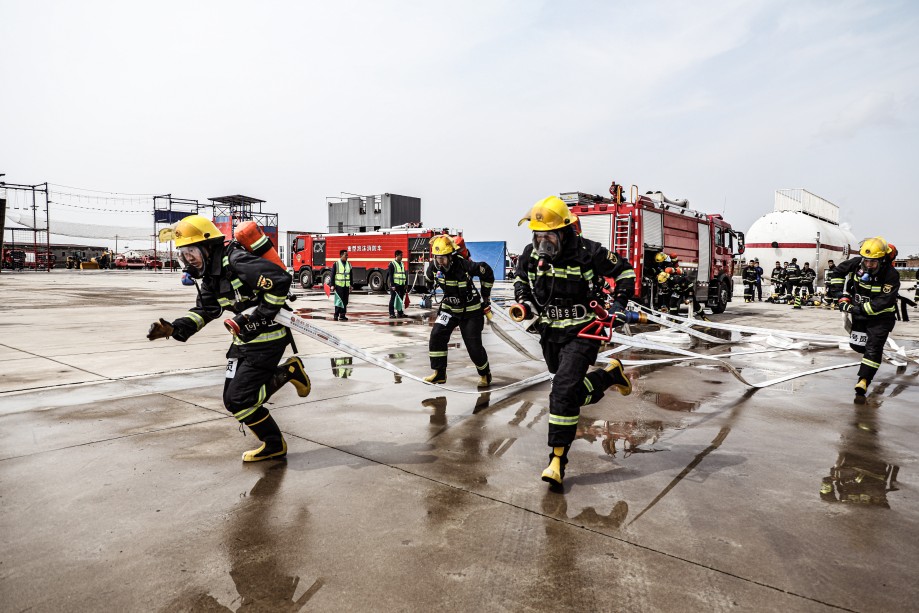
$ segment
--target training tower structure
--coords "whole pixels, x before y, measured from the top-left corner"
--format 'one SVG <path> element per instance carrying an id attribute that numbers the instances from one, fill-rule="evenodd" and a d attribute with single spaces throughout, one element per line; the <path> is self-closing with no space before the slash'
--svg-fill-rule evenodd
<path id="1" fill-rule="evenodd" d="M 161 227 L 173 225 L 185 217 L 194 214 L 199 214 L 201 206 L 197 200 L 173 197 L 171 193 L 154 197 L 153 201 L 154 209 L 154 259 L 158 261 L 159 257 L 156 237 Z M 169 241 L 167 268 L 174 263 L 173 254 L 173 242 Z"/>
<path id="2" fill-rule="evenodd" d="M 0 272 L 3 268 L 2 261 L 7 260 L 11 265 L 14 251 L 24 259 L 22 267 L 50 272 L 54 265 L 54 260 L 50 247 L 49 187 L 47 183 L 33 185 L 12 183 L 0 181 Z M 8 217 L 23 227 L 8 227 L 6 223 Z M 44 212 L 39 216 L 39 209 Z"/>
<path id="3" fill-rule="evenodd" d="M 233 195 L 231 196 L 209 198 L 213 211 L 213 220 L 218 229 L 229 239 L 234 237 L 236 227 L 241 223 L 247 221 L 255 222 L 279 250 L 284 250 L 278 241 L 278 213 L 267 213 L 262 211 L 262 206 L 266 201 L 243 195 Z"/>

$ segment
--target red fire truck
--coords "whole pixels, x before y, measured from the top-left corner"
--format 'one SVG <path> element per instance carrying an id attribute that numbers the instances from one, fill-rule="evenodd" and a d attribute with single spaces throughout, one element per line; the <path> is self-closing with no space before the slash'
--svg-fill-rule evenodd
<path id="1" fill-rule="evenodd" d="M 429 242 L 432 237 L 446 233 L 455 236 L 462 235 L 461 231 L 449 229 L 412 228 L 408 229 L 391 229 L 361 233 L 303 234 L 295 237 L 291 246 L 292 266 L 295 277 L 305 290 L 318 283 L 331 284 L 332 268 L 342 249 L 348 250 L 354 287 L 367 286 L 372 291 L 385 291 L 385 279 L 388 266 L 396 250 L 402 250 L 409 286 L 424 287 L 423 277 L 425 265 L 431 258 Z"/>
<path id="2" fill-rule="evenodd" d="M 26 262 L 26 254 L 23 250 L 15 249 L 5 249 L 2 250 L 2 268 L 14 270 L 23 270 Z"/>
<path id="3" fill-rule="evenodd" d="M 164 265 L 162 261 L 151 256 L 147 255 L 133 255 L 129 256 L 124 254 L 115 254 L 112 266 L 117 269 L 135 269 L 139 270 L 162 269 Z"/>
<path id="4" fill-rule="evenodd" d="M 656 284 L 651 273 L 655 263 L 655 255 L 661 251 L 678 259 L 680 268 L 694 281 L 694 300 L 707 306 L 715 313 L 722 313 L 732 298 L 733 290 L 734 256 L 744 252 L 744 233 L 735 230 L 718 214 L 706 214 L 690 209 L 686 200 L 670 200 L 658 191 L 639 195 L 637 186 L 632 186 L 631 202 L 627 202 L 622 187 L 614 182 L 610 188 L 611 198 L 577 192 L 561 193 L 560 197 L 579 218 L 582 235 L 628 258 L 641 282 L 636 284 L 636 297 L 648 305 Z"/>

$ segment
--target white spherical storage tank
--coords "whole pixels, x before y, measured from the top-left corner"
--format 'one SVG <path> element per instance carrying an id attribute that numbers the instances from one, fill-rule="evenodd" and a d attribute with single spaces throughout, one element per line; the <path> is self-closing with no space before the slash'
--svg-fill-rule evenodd
<path id="1" fill-rule="evenodd" d="M 798 265 L 802 267 L 806 261 L 817 273 L 818 282 L 822 282 L 829 259 L 834 260 L 837 264 L 855 254 L 857 243 L 853 234 L 845 227 L 812 216 L 803 212 L 782 210 L 771 212 L 754 222 L 745 236 L 746 250 L 742 257 L 746 260 L 758 259 L 761 266 L 768 275 L 776 262 L 789 262 L 796 257 Z"/>

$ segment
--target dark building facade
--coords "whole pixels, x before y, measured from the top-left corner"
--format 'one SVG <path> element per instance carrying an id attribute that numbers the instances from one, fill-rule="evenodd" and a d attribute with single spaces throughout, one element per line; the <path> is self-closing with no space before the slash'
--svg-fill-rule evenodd
<path id="1" fill-rule="evenodd" d="M 407 225 L 421 227 L 421 198 L 386 193 L 372 196 L 352 196 L 328 199 L 328 232 L 335 233 L 365 232 Z"/>

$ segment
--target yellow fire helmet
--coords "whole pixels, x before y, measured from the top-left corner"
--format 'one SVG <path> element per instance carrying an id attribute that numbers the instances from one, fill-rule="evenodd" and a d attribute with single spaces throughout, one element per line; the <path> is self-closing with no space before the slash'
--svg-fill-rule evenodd
<path id="1" fill-rule="evenodd" d="M 881 237 L 874 237 L 864 240 L 860 247 L 859 253 L 863 258 L 874 259 L 882 258 L 892 252 L 886 240 Z"/>
<path id="2" fill-rule="evenodd" d="M 180 247 L 199 243 L 216 238 L 225 239 L 223 235 L 211 220 L 199 215 L 190 215 L 169 227 L 160 230 L 158 237 L 160 243 L 175 240 L 175 246 Z"/>
<path id="3" fill-rule="evenodd" d="M 518 222 L 518 226 L 529 221 L 529 229 L 536 231 L 548 231 L 560 229 L 571 225 L 577 222 L 578 218 L 558 196 L 550 196 L 537 202 L 526 215 Z"/>
<path id="4" fill-rule="evenodd" d="M 657 279 L 658 283 L 664 283 L 668 281 L 670 277 L 670 274 L 666 272 L 663 271 L 658 274 Z"/>
<path id="5" fill-rule="evenodd" d="M 655 255 L 655 261 L 658 263 L 662 263 L 666 261 L 669 261 L 669 257 L 666 253 L 662 252 L 660 252 Z"/>
<path id="6" fill-rule="evenodd" d="M 429 242 L 430 243 L 432 255 L 439 256 L 449 255 L 457 251 L 457 246 L 453 240 L 449 235 L 443 234 L 431 238 Z"/>

